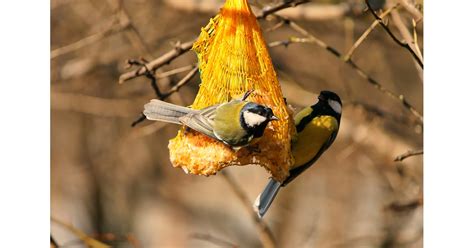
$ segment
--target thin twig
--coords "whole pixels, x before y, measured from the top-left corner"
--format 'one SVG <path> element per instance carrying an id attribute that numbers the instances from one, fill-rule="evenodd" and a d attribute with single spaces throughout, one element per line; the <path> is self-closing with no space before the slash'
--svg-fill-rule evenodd
<path id="1" fill-rule="evenodd" d="M 413 210 L 423 205 L 423 198 L 421 197 L 407 202 L 405 203 L 394 202 L 387 206 L 386 208 L 387 210 L 391 210 L 395 212 L 404 212 L 408 211 Z"/>
<path id="2" fill-rule="evenodd" d="M 140 123 L 146 120 L 147 119 L 145 115 L 142 112 L 139 117 L 136 120 L 132 122 L 131 127 L 134 127 Z"/>
<path id="3" fill-rule="evenodd" d="M 132 71 L 127 72 L 122 74 L 119 78 L 119 82 L 120 84 L 131 79 L 141 76 L 145 75 L 147 71 L 154 71 L 164 65 L 169 63 L 181 55 L 189 51 L 195 41 L 193 40 L 183 43 L 179 43 L 175 45 L 174 49 L 168 52 L 148 63 L 146 65 Z"/>
<path id="4" fill-rule="evenodd" d="M 377 26 L 378 22 L 376 19 L 371 25 L 359 38 L 352 46 L 344 57 L 344 59 L 345 61 L 350 60 L 352 56 L 355 51 L 360 45 L 366 39 L 373 29 Z M 380 17 L 380 18 L 384 18 L 387 15 L 393 10 L 397 8 L 399 5 L 397 4 L 383 12 Z"/>
<path id="5" fill-rule="evenodd" d="M 396 10 L 391 13 L 391 20 L 393 20 L 393 23 L 400 33 L 403 38 L 409 45 L 413 47 L 418 57 L 422 60 L 423 60 L 423 56 L 420 49 L 419 48 L 416 39 L 417 41 L 416 32 L 416 26 L 414 26 L 414 31 L 413 29 L 414 37 L 412 37 L 412 35 L 402 19 L 402 18 L 397 10 Z M 413 60 L 415 64 L 418 71 L 419 76 L 422 80 L 423 76 L 423 69 L 418 65 L 417 61 L 413 58 Z"/>
<path id="6" fill-rule="evenodd" d="M 63 221 L 55 218 L 56 217 L 51 217 L 51 220 L 65 228 L 81 239 L 83 243 L 89 247 L 96 248 L 106 248 L 110 247 L 110 246 L 98 240 L 93 238 L 86 234 L 82 231 Z"/>
<path id="7" fill-rule="evenodd" d="M 206 241 L 221 247 L 226 247 L 237 248 L 238 246 L 230 242 L 213 236 L 209 234 L 197 233 L 195 233 L 190 235 L 191 238 L 201 240 Z"/>
<path id="8" fill-rule="evenodd" d="M 144 68 L 145 69 L 145 73 L 144 74 L 150 81 L 151 87 L 152 87 L 154 91 L 156 96 L 159 98 L 162 96 L 161 92 L 157 84 L 157 79 L 154 74 L 154 72 L 150 71 L 147 66 L 148 65 L 145 64 L 149 62 L 144 59 L 143 58 L 139 60 L 132 59 L 128 59 L 126 62 L 126 68 L 129 68 L 133 66 L 140 66 Z"/>
<path id="9" fill-rule="evenodd" d="M 157 79 L 166 78 L 176 74 L 178 74 L 182 72 L 188 71 L 194 68 L 196 66 L 194 65 L 188 65 L 186 66 L 185 66 L 173 69 L 165 72 L 157 73 L 155 75 Z"/>
<path id="10" fill-rule="evenodd" d="M 405 0 L 398 0 L 399 3 L 414 17 L 416 22 L 418 22 L 422 20 L 423 19 L 423 15 L 416 7 L 409 3 Z"/>
<path id="11" fill-rule="evenodd" d="M 50 235 L 50 242 L 54 247 L 55 248 L 59 248 L 59 246 L 55 239 L 54 239 L 52 235 Z"/>
<path id="12" fill-rule="evenodd" d="M 190 50 L 193 44 L 196 39 L 183 43 L 179 43 L 179 42 L 175 45 L 174 49 L 146 64 L 146 66 L 141 67 L 135 70 L 124 73 L 119 77 L 119 84 L 123 83 L 129 80 L 146 74 L 147 70 L 154 71 L 164 65 L 168 64 L 181 55 L 185 53 Z M 308 0 L 301 0 L 299 1 L 285 1 L 273 7 L 268 8 L 263 10 L 261 14 L 256 18 L 262 19 L 267 16 L 276 12 L 283 9 L 296 6 L 310 1 Z"/>
<path id="13" fill-rule="evenodd" d="M 415 127 L 421 124 L 416 120 L 409 118 L 405 115 L 402 115 L 398 116 L 389 112 L 383 110 L 376 106 L 365 103 L 358 101 L 347 101 L 349 102 L 344 102 L 344 106 L 351 106 L 358 107 L 362 108 L 365 112 L 384 119 L 394 121 L 392 122 L 403 124 L 409 126 L 415 126 Z"/>
<path id="14" fill-rule="evenodd" d="M 364 71 L 356 64 L 351 59 L 345 60 L 344 56 L 336 49 L 328 45 L 322 41 L 294 22 L 280 16 L 277 16 L 282 19 L 286 19 L 292 29 L 308 38 L 295 38 L 293 37 L 288 40 L 289 43 L 312 43 L 317 45 L 326 50 L 338 58 L 352 67 L 359 75 L 365 79 L 377 89 L 388 96 L 401 102 L 403 106 L 407 109 L 423 124 L 423 117 L 420 112 L 415 109 L 413 105 L 406 100 L 404 95 L 400 95 L 393 92 L 389 90 L 384 87 L 376 80 L 370 76 Z M 284 44 L 284 42 L 280 44 Z"/>
<path id="15" fill-rule="evenodd" d="M 394 41 L 400 46 L 408 50 L 413 57 L 417 62 L 422 69 L 423 69 L 423 63 L 421 59 L 417 56 L 416 52 L 412 49 L 408 43 L 400 41 L 393 33 L 390 29 L 377 14 L 370 5 L 369 0 L 365 0 L 366 4 L 367 4 L 368 8 L 372 14 L 378 22 Z"/>
<path id="16" fill-rule="evenodd" d="M 418 38 L 416 29 L 417 27 L 417 22 L 413 19 L 412 18 L 413 35 L 413 41 L 412 45 L 413 44 L 415 48 L 415 50 L 420 57 L 423 58 L 422 55 L 421 51 L 418 44 Z"/>
<path id="17" fill-rule="evenodd" d="M 220 172 L 227 183 L 231 188 L 246 210 L 251 217 L 253 222 L 257 228 L 261 243 L 263 247 L 267 248 L 276 247 L 275 239 L 270 229 L 264 221 L 257 216 L 252 207 L 251 201 L 247 197 L 245 193 L 236 181 L 225 171 Z"/>
<path id="18" fill-rule="evenodd" d="M 167 92 L 163 94 L 162 95 L 161 100 L 163 100 L 167 98 L 171 95 L 176 92 L 182 87 L 188 83 L 192 79 L 194 75 L 196 75 L 198 71 L 198 67 L 196 65 L 193 69 L 174 86 Z"/>
<path id="19" fill-rule="evenodd" d="M 285 25 L 285 22 L 283 21 L 281 21 L 279 22 L 273 26 L 263 31 L 266 32 L 270 32 L 274 31 L 278 29 L 284 25 Z"/>
<path id="20" fill-rule="evenodd" d="M 290 0 L 285 0 L 280 3 L 272 7 L 268 7 L 263 8 L 261 13 L 257 16 L 257 19 L 263 19 L 269 15 L 281 10 L 284 9 L 291 7 L 295 7 L 301 4 L 307 3 L 311 1 L 307 0 L 301 0 L 297 1 L 293 0 L 289 1 Z"/>
<path id="21" fill-rule="evenodd" d="M 198 71 L 198 67 L 197 65 L 174 86 L 167 92 L 159 95 L 158 97 L 160 100 L 164 100 L 176 92 L 182 87 L 188 83 L 190 82 L 194 75 L 196 75 Z M 147 119 L 146 116 L 142 113 L 140 115 L 131 125 L 133 127 Z"/>
<path id="22" fill-rule="evenodd" d="M 151 96 L 147 96 L 131 99 L 121 99 L 103 98 L 81 94 L 52 91 L 51 94 L 51 109 L 57 110 L 78 112 L 103 117 L 115 117 L 128 118 L 133 117 L 137 110 L 137 106 L 141 105 L 143 102 L 148 100 Z"/>
<path id="23" fill-rule="evenodd" d="M 406 152 L 402 154 L 397 156 L 394 160 L 396 162 L 402 161 L 407 158 L 410 157 L 420 155 L 424 154 L 423 153 L 423 149 L 418 149 L 420 150 L 409 150 Z"/>
<path id="24" fill-rule="evenodd" d="M 78 50 L 86 46 L 90 45 L 107 37 L 123 30 L 128 27 L 121 24 L 114 24 L 102 31 L 79 40 L 75 42 L 68 45 L 57 48 L 51 51 L 50 56 L 51 60 L 59 56 Z"/>
<path id="25" fill-rule="evenodd" d="M 146 57 L 151 58 L 151 54 L 150 49 L 146 43 L 145 43 L 144 39 L 138 31 L 138 30 L 133 23 L 127 11 L 123 6 L 122 0 L 115 0 L 114 3 L 112 1 L 108 1 L 112 8 L 116 7 L 116 13 L 115 15 L 122 24 L 127 26 L 125 34 L 127 38 L 130 42 L 141 55 L 145 55 Z M 115 2 L 115 4 L 117 6 L 113 6 Z"/>

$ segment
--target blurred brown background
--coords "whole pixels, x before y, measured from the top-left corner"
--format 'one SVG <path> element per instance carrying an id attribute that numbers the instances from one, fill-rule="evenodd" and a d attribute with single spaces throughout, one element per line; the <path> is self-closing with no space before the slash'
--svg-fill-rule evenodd
<path id="1" fill-rule="evenodd" d="M 144 104 L 155 97 L 149 78 L 140 77 L 118 85 L 119 76 L 130 69 L 124 69 L 125 60 L 142 57 L 151 60 L 173 49 L 173 43 L 192 40 L 217 12 L 223 1 L 161 0 L 94 1 L 90 0 L 51 0 L 51 134 L 51 215 L 114 247 L 210 247 L 229 246 L 212 239 L 219 239 L 240 247 L 262 247 L 257 230 L 245 208 L 220 174 L 210 177 L 192 176 L 170 166 L 167 147 L 168 140 L 175 136 L 179 126 L 163 125 L 145 121 L 132 128 L 130 124 L 139 116 Z M 422 247 L 422 215 L 423 165 L 422 156 L 411 157 L 401 162 L 394 162 L 394 157 L 412 149 L 422 149 L 422 127 L 402 104 L 377 90 L 349 66 L 325 50 L 313 44 L 290 44 L 269 49 L 287 101 L 298 109 L 314 102 L 320 90 L 329 89 L 339 93 L 345 104 L 341 128 L 335 143 L 313 167 L 281 191 L 265 219 L 273 233 L 278 247 Z M 394 42 L 378 25 L 354 53 L 353 60 L 366 72 L 391 91 L 402 94 L 419 110 L 423 108 L 422 77 L 409 53 Z M 364 8 L 363 1 L 326 1 L 310 2 L 282 12 L 314 35 L 342 53 L 346 53 L 358 37 L 370 26 L 374 19 Z M 265 185 L 269 175 L 259 166 L 226 168 L 252 202 Z M 195 75 L 190 82 L 167 100 L 184 106 L 191 103 L 199 87 L 199 77 Z M 69 247 L 84 247 L 78 238 L 53 221 L 51 234 L 59 245 Z M 268 43 L 302 36 L 284 25 L 274 31 L 263 32 Z M 159 73 L 197 63 L 194 52 L 188 52 L 160 69 Z M 159 88 L 165 92 L 177 83 L 187 71 L 158 79 Z M 410 32 L 412 15 L 400 6 L 398 12 Z M 261 6 L 273 6 L 281 1 L 250 1 L 258 14 Z M 423 50 L 423 21 L 417 24 L 418 44 Z M 277 20 L 260 20 L 262 30 L 273 27 Z M 402 37 L 391 19 L 388 24 L 396 36 Z M 386 8 L 398 2 L 388 0 Z"/>

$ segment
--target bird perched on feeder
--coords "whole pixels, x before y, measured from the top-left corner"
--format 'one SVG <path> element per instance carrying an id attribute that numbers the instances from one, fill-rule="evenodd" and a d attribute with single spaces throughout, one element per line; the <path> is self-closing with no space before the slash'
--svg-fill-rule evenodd
<path id="1" fill-rule="evenodd" d="M 292 153 L 295 159 L 295 163 L 289 172 L 289 176 L 281 183 L 272 178 L 268 183 L 263 191 L 257 198 L 254 205 L 255 210 L 260 218 L 266 213 L 280 188 L 285 186 L 292 181 L 299 175 L 315 163 L 324 152 L 331 146 L 337 135 L 339 128 L 342 111 L 342 103 L 338 95 L 330 91 L 321 91 L 317 103 L 300 111 L 295 117 L 295 123 L 297 131 L 296 137 L 292 141 Z"/>
<path id="2" fill-rule="evenodd" d="M 143 114 L 150 120 L 160 121 L 184 125 L 194 130 L 224 143 L 236 149 L 246 146 L 263 136 L 264 130 L 269 122 L 278 119 L 273 113 L 272 109 L 246 100 L 252 91 L 247 91 L 241 99 L 234 99 L 228 102 L 211 106 L 200 110 L 196 110 L 154 99 L 145 105 Z"/>

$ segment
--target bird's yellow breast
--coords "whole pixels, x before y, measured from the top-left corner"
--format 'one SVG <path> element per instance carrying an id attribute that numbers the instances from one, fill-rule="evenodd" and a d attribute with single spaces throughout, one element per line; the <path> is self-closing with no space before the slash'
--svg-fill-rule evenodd
<path id="1" fill-rule="evenodd" d="M 293 168 L 300 166 L 310 161 L 316 155 L 323 145 L 330 137 L 332 133 L 338 129 L 338 122 L 334 117 L 330 116 L 317 116 L 319 117 L 313 118 L 311 122 L 307 124 L 303 130 L 299 132 L 293 141 L 292 148 L 292 153 L 295 159 L 295 163 Z"/>

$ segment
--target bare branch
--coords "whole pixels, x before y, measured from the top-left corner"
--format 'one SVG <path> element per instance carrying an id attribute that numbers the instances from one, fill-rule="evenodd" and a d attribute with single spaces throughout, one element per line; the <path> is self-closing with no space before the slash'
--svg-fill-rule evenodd
<path id="1" fill-rule="evenodd" d="M 365 103 L 357 101 L 347 101 L 349 102 L 344 102 L 344 106 L 350 106 L 359 107 L 363 109 L 366 113 L 376 116 L 380 118 L 409 126 L 413 126 L 415 127 L 421 124 L 416 120 L 409 118 L 405 115 L 402 115 L 398 116 L 389 112 L 387 112 L 375 106 Z"/>
<path id="2" fill-rule="evenodd" d="M 89 247 L 96 248 L 106 248 L 110 247 L 110 246 L 91 237 L 86 234 L 85 233 L 69 224 L 62 221 L 51 216 L 51 220 L 56 223 L 60 225 L 68 230 L 82 240 L 83 243 Z"/>
<path id="3" fill-rule="evenodd" d="M 412 18 L 413 35 L 413 44 L 415 48 L 415 50 L 419 56 L 423 59 L 423 57 L 420 49 L 418 43 L 418 38 L 416 29 L 417 25 L 417 22 L 413 19 Z"/>
<path id="4" fill-rule="evenodd" d="M 245 208 L 248 213 L 251 217 L 253 222 L 257 228 L 260 238 L 261 244 L 262 242 L 263 247 L 267 248 L 271 248 L 276 247 L 275 239 L 270 229 L 267 225 L 263 220 L 259 218 L 253 210 L 251 201 L 247 197 L 245 193 L 241 188 L 237 182 L 225 171 L 220 171 L 223 177 Z"/>
<path id="5" fill-rule="evenodd" d="M 413 57 L 417 62 L 422 69 L 423 67 L 423 63 L 421 59 L 417 55 L 415 51 L 410 47 L 408 43 L 400 41 L 393 33 L 390 29 L 377 14 L 369 4 L 369 0 L 365 0 L 366 3 L 370 11 L 375 18 L 378 22 L 394 41 L 400 46 L 408 50 Z"/>
<path id="6" fill-rule="evenodd" d="M 391 210 L 395 212 L 404 212 L 408 211 L 413 210 L 423 205 L 423 198 L 421 197 L 416 199 L 415 199 L 405 203 L 394 202 L 387 206 L 386 209 Z"/>
<path id="7" fill-rule="evenodd" d="M 423 19 L 423 15 L 422 14 L 416 7 L 409 3 L 405 0 L 398 0 L 399 3 L 413 16 L 416 22 L 418 22 L 422 20 Z"/>
<path id="8" fill-rule="evenodd" d="M 407 43 L 407 44 L 411 46 L 417 55 L 423 61 L 423 57 L 421 51 L 418 46 L 417 42 L 416 31 L 416 21 L 413 25 L 413 38 L 409 30 L 406 26 L 397 10 L 396 10 L 391 13 L 391 15 L 392 19 L 395 26 L 398 30 L 403 38 Z M 413 59 L 415 64 L 416 64 L 420 77 L 421 78 L 422 78 L 423 72 L 421 67 L 420 67 L 415 59 Z"/>
<path id="9" fill-rule="evenodd" d="M 50 58 L 53 59 L 59 56 L 78 50 L 84 47 L 92 44 L 105 38 L 109 36 L 117 33 L 125 29 L 128 26 L 122 26 L 124 25 L 114 23 L 109 27 L 100 32 L 97 33 L 77 41 L 71 44 L 52 50 L 50 54 Z"/>
<path id="10" fill-rule="evenodd" d="M 189 51 L 194 43 L 194 40 L 183 43 L 179 43 L 175 45 L 174 49 L 168 52 L 148 63 L 146 65 L 132 71 L 127 72 L 122 74 L 119 79 L 120 84 L 131 79 L 141 76 L 145 75 L 147 71 L 154 71 L 164 65 L 169 63 L 181 55 Z"/>
<path id="11" fill-rule="evenodd" d="M 106 117 L 119 117 L 128 118 L 133 117 L 137 110 L 137 106 L 141 105 L 151 97 L 143 97 L 135 99 L 108 99 L 72 93 L 52 92 L 51 94 L 51 109 L 56 110 L 74 111 L 77 112 Z"/>
<path id="12" fill-rule="evenodd" d="M 190 235 L 191 238 L 201 240 L 206 241 L 221 247 L 227 247 L 236 248 L 239 246 L 230 242 L 213 236 L 209 234 L 195 233 Z"/>
<path id="13" fill-rule="evenodd" d="M 410 157 L 420 155 L 424 154 L 423 153 L 423 149 L 418 149 L 420 150 L 409 150 L 406 152 L 402 154 L 397 156 L 394 160 L 396 162 L 402 161 L 407 158 Z"/>
<path id="14" fill-rule="evenodd" d="M 257 19 L 263 19 L 267 16 L 276 12 L 283 9 L 291 7 L 295 7 L 301 4 L 307 3 L 311 1 L 307 0 L 285 0 L 280 3 L 272 7 L 264 8 L 262 9 L 262 13 L 257 16 Z"/>
<path id="15" fill-rule="evenodd" d="M 191 69 L 195 68 L 195 65 L 189 65 L 185 66 L 177 68 L 167 71 L 166 72 L 156 73 L 156 77 L 157 79 L 166 78 L 179 73 L 191 70 Z"/>
<path id="16" fill-rule="evenodd" d="M 195 66 L 194 68 L 174 86 L 167 92 L 162 95 L 161 100 L 163 100 L 167 98 L 171 95 L 176 92 L 182 87 L 188 83 L 193 77 L 193 76 L 197 74 L 198 70 L 198 66 Z"/>
<path id="17" fill-rule="evenodd" d="M 176 92 L 182 87 L 188 83 L 189 83 L 193 76 L 197 74 L 198 70 L 198 66 L 196 65 L 193 70 L 192 70 L 185 76 L 174 86 L 167 92 L 159 95 L 158 97 L 160 100 L 164 100 Z M 146 116 L 142 113 L 140 115 L 131 125 L 133 127 L 147 119 Z M 152 82 L 154 82 L 153 79 Z"/>
<path id="18" fill-rule="evenodd" d="M 294 22 L 278 15 L 278 17 L 287 21 L 292 29 L 308 38 L 298 38 L 292 37 L 286 42 L 275 43 L 271 44 L 274 46 L 280 44 L 284 45 L 287 43 L 289 44 L 294 43 L 310 43 L 315 44 L 326 50 L 338 58 L 352 67 L 359 75 L 365 79 L 377 89 L 388 96 L 401 102 L 403 106 L 407 109 L 418 119 L 423 123 L 423 117 L 420 112 L 415 109 L 413 105 L 406 100 L 404 95 L 397 94 L 389 90 L 384 87 L 376 80 L 370 76 L 364 71 L 356 64 L 351 59 L 347 60 L 341 54 L 338 50 L 328 45 L 322 41 Z"/>
<path id="19" fill-rule="evenodd" d="M 146 70 L 145 71 L 144 75 L 149 79 L 150 79 L 150 83 L 154 91 L 157 98 L 161 98 L 162 96 L 161 92 L 157 84 L 157 79 L 155 75 L 155 73 L 148 69 L 148 68 L 146 64 L 147 63 L 149 62 L 144 59 L 143 58 L 139 60 L 132 59 L 128 59 L 126 62 L 126 68 L 129 68 L 133 66 L 139 66 L 144 68 Z"/>
<path id="20" fill-rule="evenodd" d="M 350 60 L 352 56 L 355 51 L 360 45 L 366 39 L 373 29 L 377 26 L 378 22 L 376 19 L 371 25 L 360 37 L 352 46 L 344 57 L 344 59 L 345 61 Z M 394 5 L 394 6 L 388 9 L 384 12 L 381 14 L 380 18 L 384 18 L 387 15 L 393 10 L 397 8 L 400 5 Z"/>
<path id="21" fill-rule="evenodd" d="M 120 23 L 127 26 L 125 34 L 128 39 L 130 42 L 140 54 L 145 55 L 150 58 L 152 58 L 151 53 L 149 48 L 133 23 L 130 17 L 130 16 L 124 7 L 121 0 L 115 0 L 115 5 L 117 5 L 117 11 L 116 15 Z M 112 3 L 109 5 L 113 5 Z"/>
<path id="22" fill-rule="evenodd" d="M 59 246 L 55 239 L 54 239 L 52 235 L 50 235 L 50 244 L 55 248 L 59 248 Z"/>
<path id="23" fill-rule="evenodd" d="M 146 120 L 146 117 L 142 112 L 139 117 L 134 121 L 132 122 L 131 127 L 134 127 L 140 123 Z"/>

